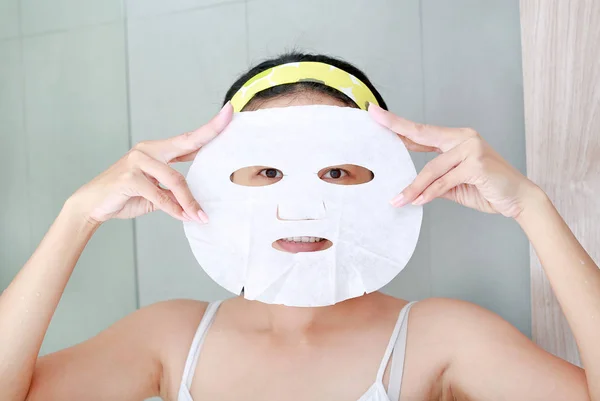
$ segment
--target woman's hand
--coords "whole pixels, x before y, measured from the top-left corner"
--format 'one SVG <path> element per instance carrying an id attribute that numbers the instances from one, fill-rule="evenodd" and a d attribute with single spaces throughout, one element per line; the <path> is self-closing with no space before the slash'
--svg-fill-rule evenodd
<path id="1" fill-rule="evenodd" d="M 521 214 L 528 200 L 540 189 L 508 163 L 484 141 L 477 132 L 469 128 L 449 128 L 418 124 L 399 117 L 371 103 L 369 111 L 374 120 L 398 134 L 409 150 L 423 152 L 436 152 L 441 153 L 424 167 L 413 182 L 391 201 L 393 206 L 398 207 L 411 203 L 421 205 L 439 197 L 449 199 L 465 206 L 489 213 L 500 213 L 508 217 L 516 218 Z"/>
<path id="2" fill-rule="evenodd" d="M 110 168 L 79 189 L 70 199 L 72 205 L 91 223 L 99 224 L 112 218 L 126 219 L 136 217 L 160 209 L 175 218 L 184 221 L 195 220 L 205 224 L 208 220 L 206 215 L 192 195 L 182 174 L 169 166 L 170 163 L 193 160 L 199 149 L 215 137 L 225 128 L 232 118 L 232 106 L 228 103 L 209 123 L 194 131 L 164 140 L 146 141 L 138 144 Z M 167 188 L 160 188 L 159 183 Z"/>

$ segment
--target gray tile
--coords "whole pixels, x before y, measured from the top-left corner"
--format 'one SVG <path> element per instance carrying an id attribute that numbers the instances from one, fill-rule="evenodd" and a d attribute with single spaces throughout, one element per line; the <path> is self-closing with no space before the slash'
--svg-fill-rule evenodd
<path id="1" fill-rule="evenodd" d="M 214 282 L 204 271 L 195 260 L 184 232 L 182 223 L 161 212 L 139 217 L 136 222 L 137 246 L 138 252 L 137 257 L 139 276 L 138 286 L 139 284 L 140 305 L 145 306 L 162 300 L 180 298 L 213 301 L 229 297 L 233 295 Z"/>
<path id="2" fill-rule="evenodd" d="M 122 0 L 105 0 L 101 1 L 93 0 L 57 0 L 53 1 L 41 0 L 21 0 L 21 20 L 22 30 L 24 35 L 29 35 L 58 30 L 64 30 L 79 27 L 117 21 L 123 19 Z"/>
<path id="3" fill-rule="evenodd" d="M 134 246 L 133 241 L 132 224 L 131 220 L 114 220 L 108 222 L 97 231 L 85 249 L 71 277 L 46 335 L 41 350 L 41 355 L 56 351 L 88 339 L 105 329 L 118 320 L 133 312 L 136 308 L 136 297 L 133 250 Z"/>
<path id="4" fill-rule="evenodd" d="M 32 233 L 35 244 L 39 241 L 68 197 L 79 187 L 107 168 L 128 150 L 125 47 L 123 23 L 117 23 L 62 33 L 50 34 L 24 39 L 26 114 L 29 160 L 31 206 L 28 211 L 32 222 Z M 86 248 L 65 292 L 44 343 L 43 352 L 47 352 L 84 340 L 136 308 L 133 249 L 133 225 L 131 221 L 117 221 L 108 223 L 99 230 Z"/>
<path id="5" fill-rule="evenodd" d="M 129 22 L 129 65 L 132 135 L 135 142 L 146 139 L 164 138 L 194 129 L 210 118 L 219 110 L 226 91 L 238 74 L 246 68 L 246 56 L 244 18 L 244 4 L 236 4 L 194 11 L 146 20 Z"/>
<path id="6" fill-rule="evenodd" d="M 129 66 L 132 134 L 134 142 L 150 139 L 166 138 L 195 128 L 203 124 L 218 111 L 224 94 L 235 78 L 246 66 L 245 23 L 245 4 L 233 4 L 219 7 L 195 10 L 148 19 L 129 21 Z M 158 213 L 138 219 L 137 238 L 140 299 L 142 306 L 160 299 L 182 297 L 205 299 L 217 299 L 227 294 L 206 276 L 193 258 L 180 223 Z M 183 172 L 187 166 L 179 166 Z"/>
<path id="7" fill-rule="evenodd" d="M 19 36 L 19 0 L 0 0 L 0 39 Z"/>
<path id="8" fill-rule="evenodd" d="M 23 80 L 21 56 L 21 41 L 17 39 L 0 42 L 0 181 L 2 183 L 0 191 L 0 291 L 7 287 L 10 282 L 26 261 L 31 251 L 30 222 L 28 210 L 27 175 L 27 154 L 23 115 Z"/>
<path id="9" fill-rule="evenodd" d="M 484 2 L 466 0 L 450 1 L 423 1 L 423 42 L 424 50 L 425 108 L 427 122 L 447 126 L 469 126 L 477 129 L 496 150 L 521 171 L 525 171 L 525 147 L 520 37 L 519 2 L 499 0 Z M 459 207 L 440 200 L 429 207 L 434 225 L 431 229 L 433 294 L 461 298 L 478 303 L 502 315 L 526 334 L 530 333 L 529 250 L 527 240 L 517 225 L 502 217 L 485 215 Z"/>
<path id="10" fill-rule="evenodd" d="M 419 121 L 423 120 L 422 108 L 423 104 L 419 1 L 413 0 L 399 2 L 385 1 L 375 3 L 367 0 L 348 2 L 344 0 L 326 1 L 312 0 L 300 2 L 289 0 L 256 0 L 248 3 L 248 31 L 250 59 L 254 63 L 293 49 L 340 57 L 362 69 L 382 94 L 391 110 L 405 117 Z M 426 211 L 418 246 L 413 257 L 403 272 L 383 289 L 386 293 L 411 299 L 420 299 L 430 295 L 429 244 L 429 217 Z M 412 154 L 418 170 L 427 162 L 428 156 L 421 154 Z"/>
<path id="11" fill-rule="evenodd" d="M 167 1 L 163 0 L 126 0 L 126 9 L 128 18 L 141 18 L 161 15 L 195 9 L 214 6 L 236 2 L 243 3 L 245 0 L 171 0 Z"/>

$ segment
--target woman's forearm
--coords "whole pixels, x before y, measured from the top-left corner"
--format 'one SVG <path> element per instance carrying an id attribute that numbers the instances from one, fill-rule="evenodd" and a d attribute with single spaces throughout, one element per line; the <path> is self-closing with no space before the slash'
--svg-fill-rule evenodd
<path id="1" fill-rule="evenodd" d="M 0 297 L 0 400 L 24 400 L 27 394 L 40 348 L 48 326 L 76 263 L 87 243 L 97 227 L 76 213 L 71 201 L 67 201 L 63 209 L 34 253 Z"/>
<path id="2" fill-rule="evenodd" d="M 600 400 L 600 270 L 580 244 L 546 195 L 539 189 L 517 219 L 533 246 L 575 337 L 585 369 L 591 400 Z"/>

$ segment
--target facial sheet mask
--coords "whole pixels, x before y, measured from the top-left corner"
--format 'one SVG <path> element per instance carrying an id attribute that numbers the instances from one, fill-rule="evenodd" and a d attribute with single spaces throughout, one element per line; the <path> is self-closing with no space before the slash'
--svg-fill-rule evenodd
<path id="1" fill-rule="evenodd" d="M 239 294 L 243 287 L 245 298 L 272 304 L 312 307 L 329 305 L 378 290 L 393 279 L 406 265 L 413 253 L 418 239 L 422 217 L 422 207 L 410 205 L 395 209 L 388 202 L 416 177 L 415 167 L 403 143 L 397 135 L 373 121 L 367 112 L 353 108 L 315 105 L 268 109 L 237 113 L 225 131 L 199 151 L 187 175 L 187 181 L 192 193 L 210 218 L 206 226 L 195 222 L 184 222 L 184 229 L 194 255 L 202 267 L 212 279 L 232 293 Z M 317 173 L 325 168 L 345 164 L 361 166 L 373 172 L 374 178 L 368 182 L 356 185 L 339 185 L 321 180 Z M 230 178 L 233 172 L 248 166 L 263 166 L 281 171 L 284 177 L 274 184 L 257 187 L 244 186 L 233 183 Z M 332 247 L 321 251 L 290 253 L 274 249 L 272 243 L 283 238 L 303 236 L 321 237 L 332 241 Z"/>

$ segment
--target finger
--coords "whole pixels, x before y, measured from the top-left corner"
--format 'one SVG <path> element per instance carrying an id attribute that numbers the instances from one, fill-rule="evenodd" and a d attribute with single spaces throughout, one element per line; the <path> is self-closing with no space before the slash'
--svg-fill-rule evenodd
<path id="1" fill-rule="evenodd" d="M 142 170 L 146 174 L 154 178 L 169 189 L 175 197 L 178 203 L 188 216 L 201 223 L 207 223 L 208 219 L 205 213 L 202 211 L 200 206 L 193 196 L 188 186 L 184 176 L 176 170 L 164 164 L 141 152 L 131 152 L 135 154 L 136 166 Z"/>
<path id="2" fill-rule="evenodd" d="M 399 207 L 414 201 L 424 190 L 436 180 L 458 165 L 464 160 L 463 149 L 459 148 L 455 148 L 446 153 L 440 155 L 428 162 L 420 172 L 412 183 L 408 186 L 397 196 L 393 198 L 390 202 L 394 207 Z"/>
<path id="3" fill-rule="evenodd" d="M 164 190 L 151 183 L 143 174 L 139 174 L 134 180 L 135 189 L 138 195 L 148 200 L 154 205 L 155 209 L 159 209 L 173 217 L 181 221 L 189 221 L 183 215 L 183 211 L 179 204 L 170 197 L 167 190 Z"/>
<path id="4" fill-rule="evenodd" d="M 203 126 L 191 132 L 179 135 L 167 140 L 168 146 L 165 147 L 164 153 L 165 161 L 170 161 L 176 158 L 187 155 L 196 151 L 216 137 L 220 133 L 224 130 L 231 120 L 233 115 L 233 109 L 229 101 L 214 118 Z"/>
<path id="5" fill-rule="evenodd" d="M 186 133 L 164 140 L 144 142 L 137 144 L 135 148 L 145 153 L 162 162 L 167 163 L 197 151 L 224 130 L 231 120 L 233 113 L 233 109 L 229 101 L 214 118 L 212 118 L 208 123 L 193 131 Z"/>
<path id="6" fill-rule="evenodd" d="M 160 185 L 160 184 L 157 179 L 151 176 L 147 175 L 146 174 L 146 178 L 152 183 L 157 186 Z"/>
<path id="7" fill-rule="evenodd" d="M 403 135 L 398 135 L 398 137 L 402 140 L 406 147 L 409 151 L 420 152 L 432 152 L 441 153 L 440 149 L 428 146 L 418 144 L 405 137 L 401 136 Z"/>
<path id="8" fill-rule="evenodd" d="M 459 165 L 434 181 L 425 189 L 413 203 L 415 205 L 423 205 L 438 197 L 443 197 L 459 185 L 464 183 L 466 176 L 464 170 L 464 166 Z"/>
<path id="9" fill-rule="evenodd" d="M 446 199 L 463 205 L 463 200 L 469 197 L 469 192 L 473 192 L 473 187 L 469 184 L 462 183 L 449 190 L 438 198 Z"/>
<path id="10" fill-rule="evenodd" d="M 177 203 L 179 203 L 178 202 L 174 194 L 170 190 L 166 189 L 164 190 L 171 199 L 173 201 Z M 183 210 L 182 215 L 182 216 L 188 220 L 185 221 L 192 221 L 193 219 L 184 211 Z"/>
<path id="11" fill-rule="evenodd" d="M 197 150 L 193 152 L 183 156 L 177 157 L 169 162 L 172 163 L 184 162 L 193 161 L 199 151 L 200 150 Z"/>
<path id="12" fill-rule="evenodd" d="M 416 123 L 398 116 L 374 104 L 370 104 L 368 111 L 375 121 L 400 135 L 405 137 L 417 144 L 439 149 L 443 152 L 450 150 L 467 139 L 477 135 L 475 131 L 471 129 L 461 128 L 450 128 Z"/>

